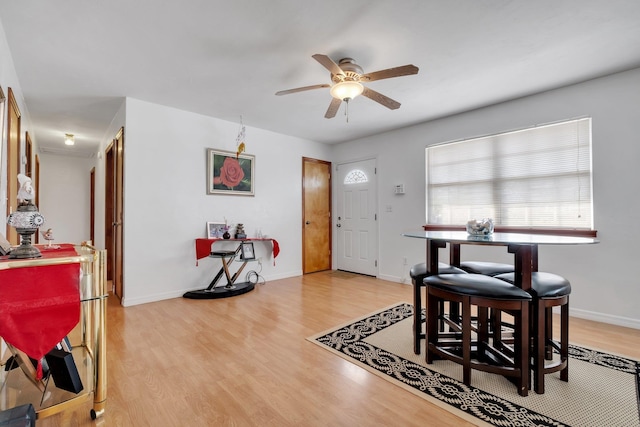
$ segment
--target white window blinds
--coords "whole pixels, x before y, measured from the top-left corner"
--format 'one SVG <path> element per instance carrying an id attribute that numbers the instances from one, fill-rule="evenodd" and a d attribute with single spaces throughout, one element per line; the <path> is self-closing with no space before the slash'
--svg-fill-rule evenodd
<path id="1" fill-rule="evenodd" d="M 461 225 L 472 219 L 493 218 L 496 225 L 523 227 L 582 228 L 593 229 L 592 206 L 591 143 L 591 118 L 584 118 L 505 133 L 427 147 L 426 152 L 426 186 L 427 222 L 431 224 Z"/>

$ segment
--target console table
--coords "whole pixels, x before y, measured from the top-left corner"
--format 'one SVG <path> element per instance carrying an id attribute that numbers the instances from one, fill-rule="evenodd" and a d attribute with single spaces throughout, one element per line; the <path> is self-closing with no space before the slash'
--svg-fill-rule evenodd
<path id="1" fill-rule="evenodd" d="M 93 400 L 93 407 L 89 414 L 93 420 L 104 413 L 106 402 L 106 303 L 108 294 L 106 279 L 106 250 L 96 250 L 88 245 L 76 246 L 69 244 L 62 244 L 56 249 L 37 244 L 43 258 L 33 259 L 11 260 L 0 256 L 0 335 L 21 369 L 0 370 L 0 382 L 3 386 L 0 411 L 29 403 L 33 404 L 39 418 L 55 414 L 77 404 Z M 34 369 L 29 359 L 38 361 L 67 335 L 69 337 L 73 355 L 84 389 L 79 395 L 55 387 L 53 382 L 44 383 L 40 361 Z"/>
<path id="2" fill-rule="evenodd" d="M 231 274 L 230 268 L 233 262 L 240 255 L 242 243 L 254 241 L 263 241 L 272 242 L 274 261 L 280 251 L 278 242 L 274 239 L 267 238 L 225 239 L 215 239 L 199 238 L 195 240 L 196 256 L 196 263 L 200 259 L 208 257 L 220 259 L 222 265 L 207 288 L 203 289 L 185 292 L 182 297 L 193 299 L 212 299 L 229 297 L 243 294 L 249 292 L 254 289 L 256 283 L 246 282 L 236 282 L 249 260 L 245 260 L 239 259 L 242 263 L 236 272 Z M 212 251 L 212 245 L 218 242 L 235 242 L 236 246 L 235 250 L 230 250 Z M 225 284 L 218 285 L 218 283 L 223 276 L 227 279 Z"/>

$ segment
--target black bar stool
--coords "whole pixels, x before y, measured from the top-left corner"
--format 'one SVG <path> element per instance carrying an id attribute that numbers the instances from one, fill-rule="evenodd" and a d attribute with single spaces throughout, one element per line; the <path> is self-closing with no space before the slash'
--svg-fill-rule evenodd
<path id="1" fill-rule="evenodd" d="M 422 324 L 424 320 L 422 317 L 422 305 L 421 290 L 424 286 L 423 279 L 428 276 L 426 263 L 421 263 L 413 266 L 410 270 L 410 276 L 412 281 L 413 289 L 414 320 L 413 324 L 414 346 L 414 353 L 419 355 L 421 351 L 420 346 L 421 339 L 425 337 L 425 335 L 422 331 Z M 466 274 L 463 270 L 444 263 L 439 263 L 438 269 L 440 274 L 452 274 L 456 273 L 461 274 Z"/>
<path id="2" fill-rule="evenodd" d="M 489 276 L 495 276 L 500 274 L 509 273 L 513 273 L 515 270 L 514 266 L 510 264 L 499 263 L 479 261 L 464 261 L 460 263 L 460 268 L 468 273 L 488 275 Z"/>
<path id="3" fill-rule="evenodd" d="M 437 356 L 463 365 L 463 383 L 470 386 L 472 368 L 513 378 L 520 395 L 527 396 L 530 382 L 529 353 L 529 311 L 532 298 L 529 293 L 502 280 L 479 274 L 441 274 L 425 277 L 424 282 L 427 289 L 427 301 L 426 364 L 432 363 Z M 503 311 L 512 315 L 514 319 L 514 336 L 512 347 L 507 348 L 501 339 L 499 348 L 493 346 L 493 340 L 489 332 L 488 309 Z M 462 305 L 462 322 L 451 321 L 446 314 L 439 311 L 439 307 L 444 301 Z M 442 339 L 438 326 L 441 321 L 460 329 L 462 340 Z M 477 325 L 472 324 L 471 305 L 477 306 Z M 477 339 L 472 342 L 472 333 L 475 329 Z"/>
<path id="4" fill-rule="evenodd" d="M 560 379 L 568 382 L 569 340 L 569 296 L 571 292 L 570 282 L 563 277 L 555 274 L 543 272 L 533 272 L 531 294 L 533 298 L 532 322 L 533 350 L 532 348 L 534 379 L 534 390 L 540 394 L 544 393 L 544 375 L 560 371 Z M 560 305 L 561 316 L 560 337 L 559 343 L 553 340 L 553 317 L 552 308 Z M 494 277 L 512 284 L 516 281 L 513 273 L 506 273 Z M 559 352 L 559 359 L 554 362 L 546 362 L 553 360 L 553 349 Z"/>

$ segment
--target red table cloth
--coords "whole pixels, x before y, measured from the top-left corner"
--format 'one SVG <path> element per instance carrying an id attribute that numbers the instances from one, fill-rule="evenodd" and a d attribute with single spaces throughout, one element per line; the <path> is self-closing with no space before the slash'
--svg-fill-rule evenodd
<path id="1" fill-rule="evenodd" d="M 36 380 L 42 377 L 42 369 L 39 361 L 51 350 L 73 329 L 80 319 L 80 297 L 79 288 L 81 271 L 79 262 L 70 264 L 50 265 L 12 268 L 0 270 L 0 335 L 6 342 L 11 344 L 38 362 Z M 66 244 L 57 249 L 47 249 L 43 246 L 39 247 L 44 258 L 57 258 L 77 255 L 73 245 Z"/>
<path id="2" fill-rule="evenodd" d="M 218 239 L 198 238 L 195 239 L 196 257 L 196 266 L 198 260 L 209 256 L 211 252 L 211 245 L 218 241 L 271 241 L 273 246 L 273 250 L 274 262 L 280 251 L 279 243 L 275 239 L 269 238 L 259 238 L 237 239 Z"/>

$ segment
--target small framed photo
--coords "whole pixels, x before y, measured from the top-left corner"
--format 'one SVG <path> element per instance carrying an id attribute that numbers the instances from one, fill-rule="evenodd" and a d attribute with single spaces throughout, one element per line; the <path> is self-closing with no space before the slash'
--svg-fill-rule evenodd
<path id="1" fill-rule="evenodd" d="M 212 239 L 217 238 L 222 238 L 223 236 L 225 224 L 224 222 L 206 222 L 206 238 Z"/>
<path id="2" fill-rule="evenodd" d="M 4 256 L 10 252 L 12 248 L 10 242 L 6 239 L 2 233 L 0 233 L 0 256 Z"/>
<path id="3" fill-rule="evenodd" d="M 255 259 L 254 247 L 252 242 L 242 242 L 241 249 L 241 258 L 244 260 L 251 260 Z"/>

